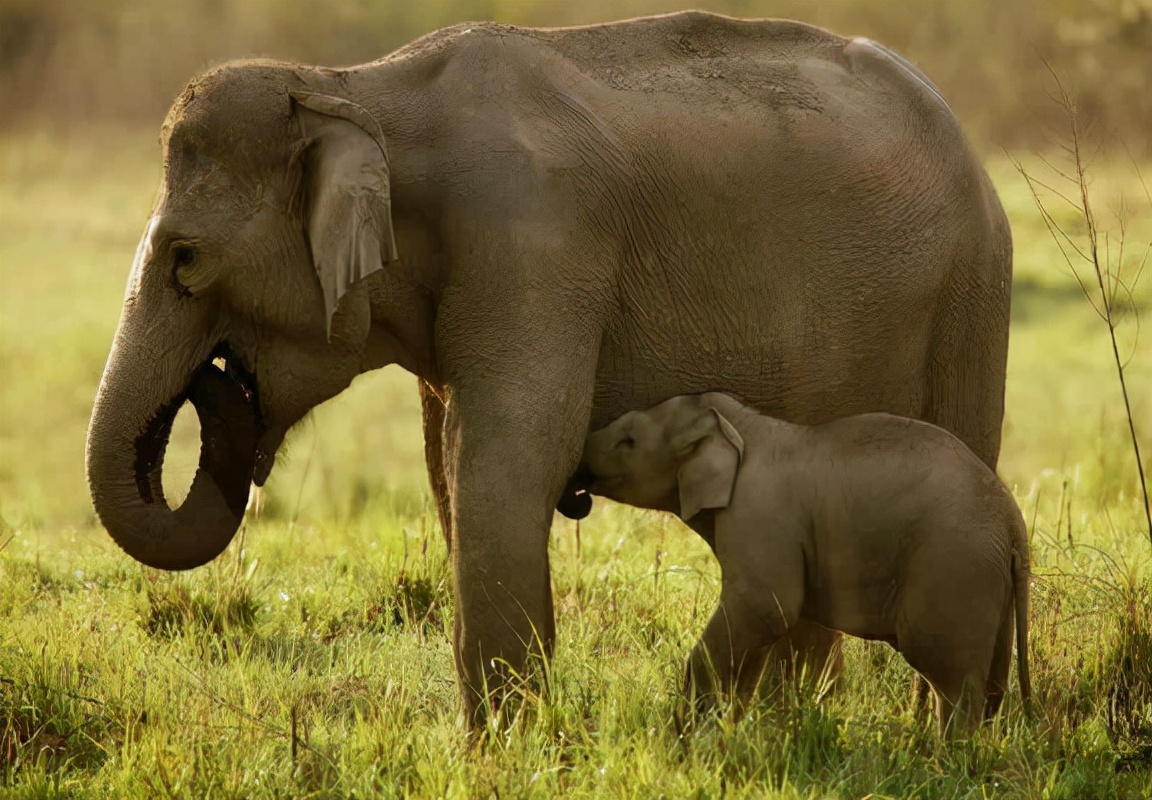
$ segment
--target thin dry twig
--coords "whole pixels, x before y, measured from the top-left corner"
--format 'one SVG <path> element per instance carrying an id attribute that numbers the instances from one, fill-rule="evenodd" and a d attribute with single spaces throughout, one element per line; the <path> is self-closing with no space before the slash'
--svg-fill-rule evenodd
<path id="1" fill-rule="evenodd" d="M 1012 158 L 1014 166 L 1024 178 L 1045 224 L 1075 280 L 1094 311 L 1107 326 L 1125 410 L 1148 530 L 1149 541 L 1152 545 L 1152 506 L 1132 410 L 1125 369 L 1131 357 L 1122 358 L 1115 330 L 1134 300 L 1134 290 L 1152 253 L 1152 243 L 1148 244 L 1133 274 L 1125 275 L 1126 215 L 1127 207 L 1123 200 L 1117 212 L 1120 227 L 1114 260 L 1111 237 L 1104 232 L 1102 253 L 1101 236 L 1093 206 L 1084 150 L 1084 137 L 1074 100 L 1052 67 L 1044 63 L 1056 88 L 1049 95 L 1062 109 L 1069 124 L 1067 141 L 1059 144 L 1072 163 L 1068 171 L 1057 168 L 1044 158 L 1040 160 L 1060 177 L 1069 182 L 1078 200 L 1030 175 L 1019 160 Z M 1071 206 L 1083 220 L 1085 231 L 1081 237 L 1063 228 L 1046 205 L 1040 190 L 1045 190 Z M 1151 209 L 1152 195 L 1130 152 L 1129 158 L 1142 185 Z M 1077 265 L 1077 260 L 1090 267 L 1091 273 L 1085 276 Z M 1137 338 L 1139 334 L 1138 314 L 1137 319 Z"/>

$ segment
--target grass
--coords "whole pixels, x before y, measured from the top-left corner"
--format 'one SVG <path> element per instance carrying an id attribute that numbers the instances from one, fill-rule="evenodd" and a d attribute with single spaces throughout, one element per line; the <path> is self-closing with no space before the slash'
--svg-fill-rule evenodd
<path id="1" fill-rule="evenodd" d="M 558 519 L 551 544 L 559 635 L 551 702 L 527 702 L 521 720 L 482 749 L 469 748 L 460 722 L 449 641 L 452 600 L 443 544 L 426 497 L 414 381 L 394 368 L 363 377 L 304 424 L 233 547 L 217 562 L 188 574 L 163 574 L 123 557 L 94 521 L 82 476 L 84 428 L 116 320 L 127 268 L 158 180 L 155 145 L 146 137 L 98 129 L 82 144 L 23 136 L 0 140 L 0 541 L 0 797 L 600 797 L 966 797 L 1123 798 L 1152 796 L 1152 563 L 1106 334 L 1063 269 L 1024 184 L 1006 159 L 990 163 L 1015 230 L 1017 274 L 1001 473 L 1026 512 L 1035 553 L 1031 663 L 1040 719 L 1024 721 L 1013 686 L 1007 713 L 967 743 L 946 747 L 912 714 L 908 668 L 883 645 L 850 641 L 842 689 L 824 697 L 802 695 L 679 739 L 671 724 L 684 658 L 716 601 L 718 572 L 706 548 L 669 518 L 601 503 L 576 537 L 573 522 Z M 1137 424 L 1146 442 L 1152 432 L 1152 306 L 1146 286 L 1123 329 Z M 1102 208 L 1116 208 L 1121 193 L 1140 196 L 1125 164 L 1104 163 L 1096 173 Z M 195 426 L 182 419 L 166 479 L 187 483 L 195 463 Z M 1132 215 L 1127 222 L 1131 242 L 1149 241 L 1152 220 Z"/>

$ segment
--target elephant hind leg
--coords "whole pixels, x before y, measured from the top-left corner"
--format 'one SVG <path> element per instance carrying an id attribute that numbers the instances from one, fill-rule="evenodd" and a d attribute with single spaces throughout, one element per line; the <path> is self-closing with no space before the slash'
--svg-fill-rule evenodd
<path id="1" fill-rule="evenodd" d="M 957 558 L 954 549 L 929 554 L 912 565 L 897 621 L 897 647 L 910 665 L 931 684 L 937 695 L 941 732 L 950 735 L 972 732 L 983 719 L 989 685 L 1001 679 L 991 673 L 1004 627 L 1004 608 L 1012 605 L 1008 590 L 988 582 L 977 559 Z"/>
<path id="2" fill-rule="evenodd" d="M 985 642 L 966 635 L 935 635 L 903 640 L 900 645 L 901 652 L 912 667 L 930 683 L 936 694 L 938 720 L 941 734 L 946 736 L 969 735 L 978 727 L 984 716 L 994 645 L 990 635 Z"/>
<path id="3" fill-rule="evenodd" d="M 938 716 L 941 735 L 950 738 L 955 738 L 961 735 L 971 736 L 981 724 L 986 701 L 985 690 L 986 677 L 980 670 L 972 670 L 938 679 L 941 683 L 936 687 L 938 702 Z"/>
<path id="4" fill-rule="evenodd" d="M 428 383 L 422 380 L 418 383 L 421 403 L 423 430 L 425 445 L 425 458 L 433 499 L 436 505 L 441 528 L 449 553 L 452 549 L 451 520 L 451 501 L 445 467 L 444 447 L 443 442 L 446 407 L 444 401 Z"/>
<path id="5" fill-rule="evenodd" d="M 917 673 L 913 676 L 912 685 L 912 691 L 913 713 L 918 720 L 922 720 L 927 711 L 932 688 L 928 681 L 921 674 Z"/>

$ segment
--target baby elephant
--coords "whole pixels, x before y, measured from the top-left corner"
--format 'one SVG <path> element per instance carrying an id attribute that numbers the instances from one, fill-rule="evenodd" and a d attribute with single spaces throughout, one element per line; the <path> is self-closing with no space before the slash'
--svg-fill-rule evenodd
<path id="1" fill-rule="evenodd" d="M 759 415 L 723 393 L 678 396 L 643 412 L 630 412 L 588 437 L 584 457 L 593 493 L 640 507 L 675 512 L 712 544 L 723 571 L 720 602 L 688 664 L 688 690 L 697 699 L 710 697 L 717 689 L 745 700 L 755 691 L 769 648 L 802 618 L 848 634 L 891 643 L 935 689 L 941 731 L 971 731 L 998 709 L 1007 685 L 1015 629 L 1020 688 L 1027 706 L 1030 694 L 1027 648 L 1029 561 L 1026 527 L 1017 505 L 995 474 L 955 437 L 931 424 L 881 413 L 862 414 L 815 426 L 796 425 Z"/>

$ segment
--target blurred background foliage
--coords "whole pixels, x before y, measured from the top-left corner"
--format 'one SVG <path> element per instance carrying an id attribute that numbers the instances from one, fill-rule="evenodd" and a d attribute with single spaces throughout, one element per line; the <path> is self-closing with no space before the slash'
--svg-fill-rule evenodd
<path id="1" fill-rule="evenodd" d="M 480 19 L 528 25 L 580 24 L 695 7 L 743 17 L 784 17 L 805 20 L 843 33 L 875 38 L 914 60 L 938 83 L 977 143 L 985 150 L 1001 147 L 1045 148 L 1049 129 L 1060 113 L 1044 94 L 1047 60 L 1073 90 L 1085 122 L 1101 121 L 1094 137 L 1105 144 L 1122 140 L 1135 151 L 1152 151 L 1152 95 L 1147 78 L 1152 67 L 1152 0 L 774 0 L 334 0 L 321 4 L 305 0 L 0 0 L 0 126 L 75 131 L 92 122 L 111 121 L 157 126 L 174 96 L 192 75 L 219 60 L 258 55 L 333 66 L 371 60 L 424 33 L 452 23 Z"/>

